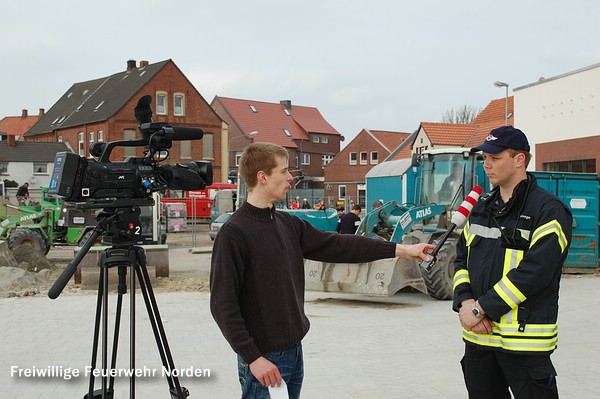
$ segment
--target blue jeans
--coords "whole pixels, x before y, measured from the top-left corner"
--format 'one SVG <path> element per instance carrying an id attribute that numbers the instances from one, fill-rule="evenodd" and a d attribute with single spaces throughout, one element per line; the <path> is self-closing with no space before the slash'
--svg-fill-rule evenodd
<path id="1" fill-rule="evenodd" d="M 304 374 L 302 345 L 299 343 L 285 350 L 272 352 L 267 352 L 263 354 L 265 358 L 277 366 L 281 375 L 282 379 L 286 382 L 290 399 L 299 399 Z M 238 373 L 242 391 L 242 399 L 270 399 L 268 388 L 260 384 L 251 372 L 248 364 L 238 355 Z"/>

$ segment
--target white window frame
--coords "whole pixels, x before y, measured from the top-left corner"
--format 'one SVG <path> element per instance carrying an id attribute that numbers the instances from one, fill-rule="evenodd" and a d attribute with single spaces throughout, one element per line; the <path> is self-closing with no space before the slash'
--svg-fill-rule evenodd
<path id="1" fill-rule="evenodd" d="M 315 143 L 320 143 L 320 139 L 319 136 L 314 136 L 312 140 L 314 144 Z"/>
<path id="2" fill-rule="evenodd" d="M 361 151 L 359 157 L 360 166 L 361 165 L 367 165 L 368 163 L 368 152 L 365 151 Z"/>
<path id="3" fill-rule="evenodd" d="M 327 165 L 333 160 L 334 156 L 332 155 L 322 155 L 322 165 L 323 167 Z"/>
<path id="4" fill-rule="evenodd" d="M 166 92 L 157 92 L 156 95 L 156 114 L 159 115 L 167 115 L 168 105 L 168 96 Z"/>
<path id="5" fill-rule="evenodd" d="M 104 131 L 100 130 L 97 133 L 97 138 L 98 142 L 102 142 L 104 141 L 103 132 Z"/>
<path id="6" fill-rule="evenodd" d="M 357 165 L 358 159 L 358 157 L 357 152 L 350 152 L 349 155 L 349 165 Z"/>
<path id="7" fill-rule="evenodd" d="M 347 195 L 346 185 L 339 185 L 338 188 L 338 198 L 341 199 L 345 199 Z M 343 190 L 343 194 L 342 192 Z"/>
<path id="8" fill-rule="evenodd" d="M 177 116 L 184 116 L 185 114 L 185 95 L 182 93 L 175 93 L 174 96 L 174 115 Z M 180 102 L 180 103 L 179 107 L 178 105 L 178 98 Z"/>
<path id="9" fill-rule="evenodd" d="M 310 154 L 308 153 L 301 153 L 301 165 L 310 165 Z"/>
<path id="10" fill-rule="evenodd" d="M 34 175 L 47 175 L 48 173 L 48 164 L 44 162 L 34 162 L 33 165 Z M 38 169 L 42 169 L 40 170 L 38 172 Z"/>
<path id="11" fill-rule="evenodd" d="M 375 165 L 378 164 L 378 152 L 376 151 L 372 151 L 370 154 L 370 163 L 371 165 Z"/>
<path id="12" fill-rule="evenodd" d="M 84 134 L 83 132 L 79 132 L 78 135 L 78 152 L 79 156 L 84 156 L 84 141 L 85 139 Z"/>
<path id="13" fill-rule="evenodd" d="M 322 137 L 321 139 L 321 143 L 324 144 L 328 144 L 328 137 Z"/>

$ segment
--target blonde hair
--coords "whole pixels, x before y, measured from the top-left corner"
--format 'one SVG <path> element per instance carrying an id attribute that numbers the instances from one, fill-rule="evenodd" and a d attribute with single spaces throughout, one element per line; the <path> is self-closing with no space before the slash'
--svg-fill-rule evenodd
<path id="1" fill-rule="evenodd" d="M 510 156 L 513 158 L 519 154 L 520 153 L 524 154 L 525 158 L 525 168 L 527 168 L 531 160 L 532 156 L 529 152 L 521 150 L 511 149 L 513 148 L 507 148 L 507 150 Z"/>
<path id="2" fill-rule="evenodd" d="M 240 174 L 245 181 L 249 189 L 255 187 L 258 183 L 257 174 L 260 170 L 264 172 L 268 175 L 271 175 L 272 170 L 276 167 L 277 163 L 276 156 L 284 157 L 286 161 L 289 160 L 289 153 L 285 148 L 279 145 L 271 143 L 264 143 L 254 143 L 245 148 L 240 160 L 239 170 Z"/>

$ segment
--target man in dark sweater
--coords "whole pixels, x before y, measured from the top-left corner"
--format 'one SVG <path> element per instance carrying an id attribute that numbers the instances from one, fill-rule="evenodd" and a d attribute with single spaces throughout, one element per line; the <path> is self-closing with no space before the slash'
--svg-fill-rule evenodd
<path id="1" fill-rule="evenodd" d="M 360 205 L 355 204 L 357 205 L 353 205 L 351 212 L 342 216 L 340 222 L 340 226 L 339 232 L 342 234 L 355 234 L 357 229 L 360 224 L 361 220 L 359 216 L 361 209 Z"/>
<path id="2" fill-rule="evenodd" d="M 283 147 L 268 143 L 255 143 L 246 148 L 241 158 L 239 170 L 248 187 L 248 198 L 221 228 L 214 242 L 210 279 L 211 293 L 211 312 L 223 334 L 238 356 L 238 370 L 242 391 L 242 398 L 269 398 L 268 387 L 280 386 L 282 380 L 286 383 L 290 398 L 299 398 L 304 373 L 301 341 L 308 331 L 310 324 L 304 310 L 304 293 L 305 283 L 303 259 L 333 262 L 365 262 L 398 256 L 414 259 L 427 259 L 426 255 L 435 247 L 425 243 L 407 246 L 355 235 L 343 235 L 317 230 L 307 222 L 285 212 L 275 210 L 273 203 L 285 199 L 293 179 L 288 170 L 288 153 Z"/>

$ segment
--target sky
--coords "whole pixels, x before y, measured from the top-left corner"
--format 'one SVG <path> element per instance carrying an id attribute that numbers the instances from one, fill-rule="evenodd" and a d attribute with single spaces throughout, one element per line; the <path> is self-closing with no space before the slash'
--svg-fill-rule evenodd
<path id="1" fill-rule="evenodd" d="M 423 122 L 440 122 L 445 112 L 465 106 L 484 108 L 491 100 L 505 97 L 506 89 L 493 86 L 494 81 L 508 82 L 510 96 L 513 89 L 535 82 L 541 77 L 549 78 L 600 63 L 600 2 L 596 0 L 507 0 L 503 1 L 469 0 L 373 0 L 315 0 L 293 1 L 257 0 L 160 0 L 106 0 L 102 1 L 32 0 L 26 2 L 10 0 L 3 3 L 0 30 L 0 117 L 20 115 L 24 108 L 33 116 L 41 108 L 48 110 L 75 83 L 105 77 L 125 70 L 128 59 L 153 63 L 171 58 L 209 104 L 217 96 L 272 102 L 291 100 L 292 104 L 318 108 L 324 118 L 346 138 L 345 145 L 363 129 L 413 132 Z"/>

